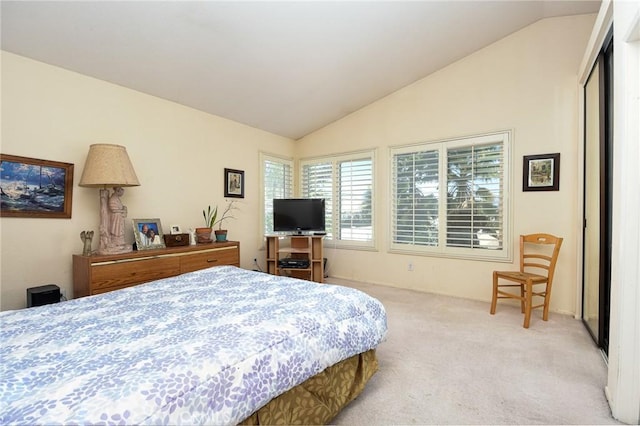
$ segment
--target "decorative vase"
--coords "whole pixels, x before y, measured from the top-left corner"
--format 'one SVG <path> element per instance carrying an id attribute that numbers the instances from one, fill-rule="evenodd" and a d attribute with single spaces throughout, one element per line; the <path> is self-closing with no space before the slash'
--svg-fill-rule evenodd
<path id="1" fill-rule="evenodd" d="M 227 240 L 227 230 L 215 230 L 215 237 L 217 242 L 223 242 Z"/>
<path id="2" fill-rule="evenodd" d="M 209 243 L 211 242 L 211 238 L 212 230 L 211 228 L 196 228 L 195 233 L 196 231 L 196 239 L 198 244 Z"/>

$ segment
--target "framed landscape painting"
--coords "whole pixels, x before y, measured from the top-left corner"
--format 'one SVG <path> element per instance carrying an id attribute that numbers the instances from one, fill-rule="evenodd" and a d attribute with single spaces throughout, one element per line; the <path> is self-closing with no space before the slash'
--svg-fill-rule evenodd
<path id="1" fill-rule="evenodd" d="M 74 164 L 9 155 L 0 154 L 0 216 L 7 217 L 48 218 L 71 218 L 72 206 L 73 174 Z"/>

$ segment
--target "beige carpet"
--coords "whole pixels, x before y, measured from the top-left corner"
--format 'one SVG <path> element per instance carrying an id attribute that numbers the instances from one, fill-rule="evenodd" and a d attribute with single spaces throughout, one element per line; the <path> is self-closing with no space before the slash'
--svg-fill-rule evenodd
<path id="1" fill-rule="evenodd" d="M 533 312 L 529 330 L 522 327 L 523 318 L 518 307 L 499 301 L 496 316 L 490 315 L 488 303 L 329 278 L 327 282 L 358 288 L 382 301 L 387 311 L 389 329 L 387 339 L 378 349 L 379 369 L 360 396 L 347 407 L 332 423 L 340 425 L 415 424 L 618 424 L 611 415 L 604 393 L 607 372 L 604 359 L 581 322 L 572 317 L 551 313 L 548 322 L 542 321 L 540 308 Z"/>

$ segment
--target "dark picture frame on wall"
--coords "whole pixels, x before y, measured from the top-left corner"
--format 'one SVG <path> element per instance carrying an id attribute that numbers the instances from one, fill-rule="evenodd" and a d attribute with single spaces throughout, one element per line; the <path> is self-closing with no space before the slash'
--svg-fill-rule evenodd
<path id="1" fill-rule="evenodd" d="M 224 180 L 225 189 L 224 187 L 224 197 L 240 198 L 244 198 L 244 171 L 240 170 L 225 168 L 224 171 L 225 175 Z"/>
<path id="2" fill-rule="evenodd" d="M 40 218 L 71 218 L 72 212 L 73 177 L 74 165 L 69 163 L 2 154 L 0 154 L 0 187 L 1 191 L 0 216 L 5 217 Z"/>
<path id="3" fill-rule="evenodd" d="M 544 154 L 525 156 L 523 158 L 523 191 L 558 191 L 560 180 L 560 153 L 554 153 L 550 154 Z"/>

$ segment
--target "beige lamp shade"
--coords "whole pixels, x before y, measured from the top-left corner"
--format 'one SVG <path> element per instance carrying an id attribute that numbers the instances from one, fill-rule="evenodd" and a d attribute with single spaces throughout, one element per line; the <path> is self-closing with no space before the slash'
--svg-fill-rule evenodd
<path id="1" fill-rule="evenodd" d="M 126 150 L 124 146 L 109 144 L 91 144 L 79 185 L 85 187 L 120 187 L 139 186 L 140 184 Z"/>

